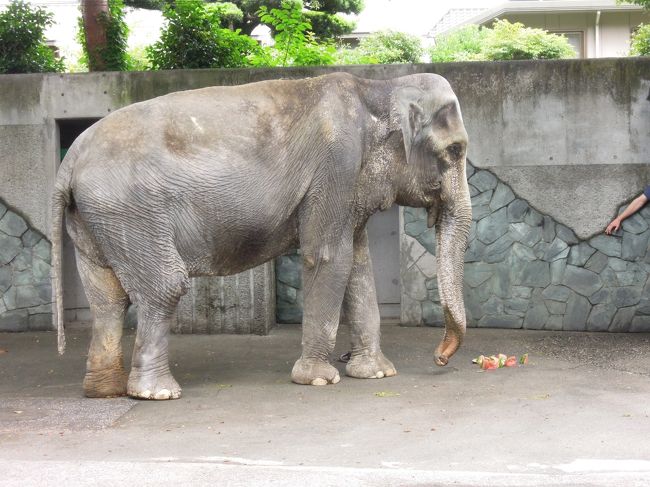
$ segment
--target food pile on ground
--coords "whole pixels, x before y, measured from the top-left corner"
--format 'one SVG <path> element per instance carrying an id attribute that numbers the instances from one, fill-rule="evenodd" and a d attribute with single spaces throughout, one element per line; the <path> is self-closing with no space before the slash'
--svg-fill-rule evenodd
<path id="1" fill-rule="evenodd" d="M 518 358 L 515 356 L 509 356 L 502 354 L 487 356 L 481 355 L 471 361 L 479 366 L 480 368 L 484 370 L 496 369 L 506 367 L 514 367 L 520 365 L 526 365 L 528 362 L 528 355 L 527 353 Z"/>

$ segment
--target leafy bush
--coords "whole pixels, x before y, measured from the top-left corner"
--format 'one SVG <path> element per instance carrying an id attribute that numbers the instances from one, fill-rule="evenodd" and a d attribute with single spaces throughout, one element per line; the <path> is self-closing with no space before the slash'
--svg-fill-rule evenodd
<path id="1" fill-rule="evenodd" d="M 311 24 L 311 29 L 318 39 L 333 39 L 352 32 L 356 26 L 355 22 L 344 18 L 339 15 L 334 15 L 328 12 L 316 11 L 303 11 L 303 15 L 307 21 Z"/>
<path id="2" fill-rule="evenodd" d="M 7 74 L 13 73 L 60 72 L 65 68 L 62 60 L 56 58 L 55 54 L 46 44 L 44 33 L 45 29 L 53 23 L 53 17 L 51 13 L 39 7 L 34 7 L 20 0 L 13 0 L 0 15 L 0 73 Z"/>
<path id="3" fill-rule="evenodd" d="M 492 28 L 487 28 L 471 25 L 451 33 L 436 40 L 436 45 L 428 51 L 432 62 L 472 61 L 487 60 L 549 59 L 569 58 L 575 57 L 576 53 L 564 36 L 549 33 L 541 29 L 529 28 L 520 23 L 511 23 L 506 20 L 496 20 Z"/>
<path id="4" fill-rule="evenodd" d="M 486 30 L 474 25 L 468 25 L 458 30 L 436 39 L 436 44 L 429 51 L 431 62 L 449 62 L 479 60 L 482 59 L 482 48 L 487 34 Z"/>
<path id="5" fill-rule="evenodd" d="M 382 64 L 411 63 L 419 63 L 424 52 L 419 38 L 415 36 L 401 32 L 387 31 L 381 31 L 372 34 L 366 38 L 362 39 L 357 49 L 360 59 L 373 60 L 377 63 Z"/>
<path id="6" fill-rule="evenodd" d="M 650 56 L 650 24 L 641 24 L 633 35 L 631 39 L 631 46 L 630 55 L 635 56 Z"/>
<path id="7" fill-rule="evenodd" d="M 564 36 L 549 33 L 541 29 L 529 28 L 520 23 L 511 23 L 503 19 L 495 21 L 492 28 L 487 31 L 482 51 L 485 59 L 490 60 L 546 59 L 572 58 L 577 54 Z"/>
<path id="8" fill-rule="evenodd" d="M 128 50 L 127 54 L 128 60 L 129 71 L 144 71 L 151 70 L 151 64 L 147 56 L 147 52 L 145 46 L 137 46 Z"/>
<path id="9" fill-rule="evenodd" d="M 303 15 L 301 1 L 289 0 L 283 0 L 281 8 L 277 9 L 272 9 L 262 6 L 258 12 L 261 21 L 271 27 L 276 33 L 274 37 L 275 46 L 264 48 L 253 57 L 253 64 L 257 66 L 285 66 L 296 65 L 307 66 L 332 64 L 334 62 L 335 48 L 331 43 L 325 42 L 318 43 L 311 31 L 311 24 Z"/>
<path id="10" fill-rule="evenodd" d="M 617 0 L 617 3 L 631 3 L 635 4 L 640 5 L 647 9 L 650 9 L 650 0 Z"/>
<path id="11" fill-rule="evenodd" d="M 335 57 L 335 64 L 340 65 L 372 64 L 378 64 L 378 60 L 371 56 L 365 54 L 359 51 L 358 48 L 354 48 L 342 47 L 337 50 Z"/>
<path id="12" fill-rule="evenodd" d="M 250 65 L 249 57 L 261 50 L 254 40 L 236 31 L 220 28 L 219 9 L 207 8 L 201 0 L 184 0 L 172 6 L 166 6 L 162 12 L 167 22 L 162 30 L 160 40 L 146 49 L 153 69 L 189 69 L 196 68 L 241 67 Z"/>
<path id="13" fill-rule="evenodd" d="M 241 9 L 233 3 L 229 2 L 221 2 L 217 3 L 209 3 L 205 5 L 205 7 L 209 13 L 215 14 L 219 18 L 221 27 L 227 28 L 231 28 L 236 24 L 242 23 L 244 14 Z"/>

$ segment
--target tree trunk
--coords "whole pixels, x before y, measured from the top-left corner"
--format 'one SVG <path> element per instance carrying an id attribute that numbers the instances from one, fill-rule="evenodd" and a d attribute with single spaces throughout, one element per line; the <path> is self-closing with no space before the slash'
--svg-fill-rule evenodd
<path id="1" fill-rule="evenodd" d="M 108 15 L 108 0 L 82 0 L 82 12 L 85 38 L 88 56 L 88 65 L 90 71 L 102 71 L 106 70 L 105 60 L 101 54 L 107 43 L 105 26 L 101 21 L 101 17 L 102 13 Z"/>

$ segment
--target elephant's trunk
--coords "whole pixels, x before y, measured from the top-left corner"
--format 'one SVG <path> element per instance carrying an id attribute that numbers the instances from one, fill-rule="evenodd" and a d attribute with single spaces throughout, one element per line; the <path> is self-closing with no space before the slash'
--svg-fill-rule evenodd
<path id="1" fill-rule="evenodd" d="M 448 199 L 444 197 L 441 211 L 436 226 L 438 274 L 438 285 L 445 326 L 445 335 L 435 352 L 435 361 L 437 365 L 442 366 L 446 365 L 449 359 L 458 349 L 464 337 L 466 328 L 466 319 L 463 295 L 463 280 L 464 258 L 472 217 L 470 196 L 465 178 L 460 178 L 456 195 Z"/>

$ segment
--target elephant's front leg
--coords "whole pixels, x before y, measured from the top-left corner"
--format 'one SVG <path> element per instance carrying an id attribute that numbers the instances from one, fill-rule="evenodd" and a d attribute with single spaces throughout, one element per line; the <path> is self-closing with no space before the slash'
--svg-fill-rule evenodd
<path id="1" fill-rule="evenodd" d="M 344 294 L 352 264 L 352 237 L 336 245 L 324 244 L 312 252 L 310 246 L 303 247 L 303 271 L 304 297 L 302 354 L 293 367 L 291 377 L 293 382 L 300 384 L 323 385 L 340 381 L 338 370 L 329 363 L 329 358 L 334 348 Z"/>
<path id="2" fill-rule="evenodd" d="M 365 229 L 354 241 L 353 267 L 345 294 L 343 305 L 343 320 L 351 326 L 351 347 L 350 357 L 346 366 L 346 375 L 357 378 L 382 378 L 396 375 L 396 370 L 394 366 L 383 354 L 380 348 L 380 317 L 376 294 L 372 265 L 368 246 L 367 233 Z"/>

